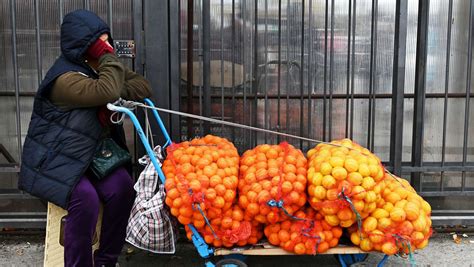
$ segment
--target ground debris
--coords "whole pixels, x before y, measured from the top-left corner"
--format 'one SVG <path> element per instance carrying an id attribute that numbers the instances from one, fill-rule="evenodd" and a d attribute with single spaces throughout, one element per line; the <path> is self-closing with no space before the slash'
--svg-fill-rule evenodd
<path id="1" fill-rule="evenodd" d="M 462 240 L 462 238 L 456 234 L 454 233 L 452 236 L 453 240 L 456 244 L 460 244 Z"/>
<path id="2" fill-rule="evenodd" d="M 20 248 L 19 249 L 15 249 L 17 250 L 15 251 L 17 255 L 18 256 L 22 256 L 24 254 L 24 250 Z"/>

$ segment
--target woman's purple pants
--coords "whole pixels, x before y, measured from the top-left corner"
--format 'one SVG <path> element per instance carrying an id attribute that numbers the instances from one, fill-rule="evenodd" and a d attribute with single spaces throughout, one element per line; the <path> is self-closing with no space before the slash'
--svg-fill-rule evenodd
<path id="1" fill-rule="evenodd" d="M 64 234 L 64 259 L 66 267 L 73 266 L 97 266 L 115 266 L 116 263 L 125 242 L 126 228 L 134 199 L 133 180 L 124 168 L 119 168 L 110 175 L 100 180 L 83 176 L 72 192 L 68 208 L 68 214 L 66 220 Z M 99 208 L 101 201 L 103 204 L 103 214 L 99 248 L 92 257 L 92 243 L 99 212 Z"/>

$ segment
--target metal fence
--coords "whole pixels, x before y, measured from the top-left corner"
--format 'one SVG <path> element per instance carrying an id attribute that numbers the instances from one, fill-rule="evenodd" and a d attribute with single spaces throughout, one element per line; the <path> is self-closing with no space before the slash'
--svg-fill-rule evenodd
<path id="1" fill-rule="evenodd" d="M 409 180 L 433 205 L 435 215 L 451 220 L 457 215 L 473 219 L 474 167 L 473 113 L 471 102 L 473 94 L 471 74 L 474 1 L 340 0 L 197 0 L 162 1 L 142 0 L 125 1 L 58 0 L 0 0 L 0 111 L 4 113 L 0 130 L 1 153 L 0 198 L 11 201 L 9 205 L 0 206 L 0 212 L 31 212 L 43 207 L 39 202 L 15 201 L 10 200 L 28 198 L 16 190 L 19 155 L 31 112 L 32 97 L 41 78 L 59 53 L 59 24 L 64 13 L 77 8 L 90 8 L 111 24 L 115 39 L 135 39 L 138 50 L 136 60 L 126 63 L 147 76 L 154 88 L 154 98 L 159 106 L 215 118 L 326 141 L 348 137 L 375 152 L 389 169 Z M 277 143 L 286 139 L 277 136 L 162 114 L 175 142 L 210 132 L 229 138 L 242 151 L 261 143 Z M 305 151 L 316 144 L 287 139 L 291 143 Z"/>
<path id="2" fill-rule="evenodd" d="M 48 70 L 60 53 L 60 47 L 59 38 L 61 21 L 64 15 L 73 10 L 82 8 L 94 11 L 110 25 L 115 39 L 134 39 L 132 28 L 132 3 L 128 1 L 104 0 L 100 1 L 82 0 L 0 0 L 0 111 L 2 115 L 0 130 L 0 226 L 20 227 L 43 227 L 45 222 L 45 214 L 46 206 L 40 201 L 18 190 L 17 184 L 22 144 L 26 135 L 32 110 L 33 98 L 40 82 Z M 124 61 L 130 68 L 133 64 L 129 61 Z M 133 142 L 133 132 L 128 138 Z"/>
<path id="3" fill-rule="evenodd" d="M 181 109 L 196 114 L 326 141 L 343 138 L 350 138 L 374 151 L 389 169 L 411 181 L 412 185 L 433 204 L 440 214 L 456 208 L 459 214 L 472 214 L 473 206 L 470 202 L 474 193 L 474 139 L 469 137 L 474 131 L 472 124 L 474 110 L 470 107 L 473 94 L 471 74 L 472 54 L 473 1 L 403 1 L 351 0 L 347 1 L 287 0 L 254 0 L 190 1 L 180 0 L 180 45 Z M 229 138 L 242 151 L 261 143 L 276 143 L 283 140 L 279 137 L 195 120 L 181 119 L 182 138 L 211 132 Z M 306 142 L 288 139 L 288 141 L 305 150 L 315 145 Z M 189 17 L 189 7 L 194 17 Z M 193 81 L 191 86 L 185 81 Z"/>

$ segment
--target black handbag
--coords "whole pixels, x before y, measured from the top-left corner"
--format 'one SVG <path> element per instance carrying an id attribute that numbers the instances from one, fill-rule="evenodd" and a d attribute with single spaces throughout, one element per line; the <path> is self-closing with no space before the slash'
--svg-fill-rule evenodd
<path id="1" fill-rule="evenodd" d="M 119 167 L 130 162 L 131 161 L 131 157 L 129 153 L 118 145 L 116 143 L 112 138 L 104 138 L 94 156 L 90 166 L 90 169 L 97 179 L 102 179 L 110 174 Z"/>

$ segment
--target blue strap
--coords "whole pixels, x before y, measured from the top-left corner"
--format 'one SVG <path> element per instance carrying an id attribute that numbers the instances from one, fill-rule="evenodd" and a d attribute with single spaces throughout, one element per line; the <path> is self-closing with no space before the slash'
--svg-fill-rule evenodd
<path id="1" fill-rule="evenodd" d="M 208 219 L 202 210 L 202 209 L 199 203 L 193 203 L 193 209 L 196 205 L 197 206 L 197 210 L 198 210 L 205 220 L 206 223 L 209 227 L 214 237 L 214 238 L 219 239 L 212 227 Z"/>
<path id="2" fill-rule="evenodd" d="M 358 228 L 360 235 L 361 240 L 362 238 L 362 218 L 360 214 L 355 207 L 351 199 L 347 196 L 346 196 L 344 192 L 346 188 L 342 187 L 342 191 L 338 194 L 338 198 L 343 200 L 347 202 L 349 205 L 352 211 L 355 213 L 357 222 Z"/>
<path id="3" fill-rule="evenodd" d="M 277 201 L 273 199 L 267 202 L 267 205 L 271 207 L 275 207 L 282 210 L 287 216 L 295 220 L 306 220 L 303 218 L 299 218 L 290 214 L 284 207 L 284 201 L 282 200 Z"/>
<path id="4" fill-rule="evenodd" d="M 192 204 L 193 210 L 197 210 L 195 208 L 196 205 L 198 210 L 205 220 L 206 223 L 209 227 L 210 228 L 213 235 L 216 239 L 219 239 L 213 229 L 208 219 L 204 213 L 201 207 L 199 202 L 195 202 Z M 188 189 L 188 194 L 191 196 L 193 196 L 193 191 L 192 189 Z M 204 197 L 203 196 L 202 201 L 204 201 Z"/>
<path id="5" fill-rule="evenodd" d="M 389 256 L 388 255 L 384 255 L 384 256 L 381 261 L 377 264 L 377 267 L 383 267 L 385 263 L 388 259 Z"/>
<path id="6" fill-rule="evenodd" d="M 404 248 L 408 248 L 409 254 L 408 252 L 408 256 L 410 263 L 411 266 L 416 266 L 416 262 L 413 256 L 412 250 L 411 246 L 410 241 L 405 238 L 404 237 L 397 234 L 394 234 L 392 235 L 393 237 L 394 235 L 397 246 L 399 243 L 403 246 L 403 250 Z"/>
<path id="7" fill-rule="evenodd" d="M 303 231 L 302 235 L 309 238 L 314 239 L 316 239 L 315 250 L 316 252 L 315 253 L 317 254 L 317 250 L 319 245 L 321 241 L 321 240 L 320 236 L 316 235 L 311 235 L 306 232 L 308 232 L 312 229 L 310 228 L 306 229 L 303 229 Z"/>
<path id="8" fill-rule="evenodd" d="M 416 264 L 412 251 L 411 245 L 409 241 L 407 241 L 407 245 L 409 250 L 409 259 L 411 266 L 416 266 Z"/>
<path id="9" fill-rule="evenodd" d="M 302 234 L 306 237 L 314 239 L 315 239 L 319 240 L 317 242 L 319 243 L 321 239 L 320 236 L 316 235 L 311 235 L 306 232 L 308 231 L 304 231 Z"/>
<path id="10" fill-rule="evenodd" d="M 316 251 L 321 241 L 321 240 L 320 236 L 316 235 L 310 235 L 309 232 L 313 229 L 314 225 L 314 221 L 305 219 L 306 218 L 300 218 L 292 215 L 288 213 L 288 212 L 284 207 L 284 201 L 282 200 L 277 201 L 273 199 L 267 202 L 267 205 L 271 207 L 275 207 L 281 209 L 286 215 L 294 220 L 303 221 L 308 221 L 310 222 L 310 226 L 302 229 L 302 235 L 309 238 L 315 239 L 317 240 L 315 245 Z"/>

